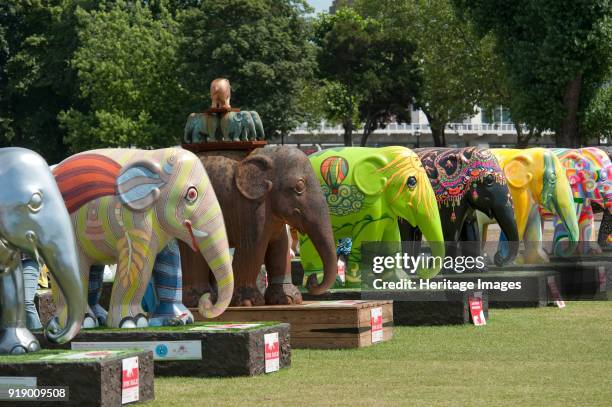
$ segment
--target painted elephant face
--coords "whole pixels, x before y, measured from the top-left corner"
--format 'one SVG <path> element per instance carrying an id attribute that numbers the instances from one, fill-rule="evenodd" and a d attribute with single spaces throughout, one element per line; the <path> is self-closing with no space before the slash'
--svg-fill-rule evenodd
<path id="1" fill-rule="evenodd" d="M 414 226 L 420 226 L 425 220 L 435 225 L 439 217 L 436 205 L 435 195 L 426 173 L 417 155 L 410 150 L 402 147 L 379 148 L 381 155 L 375 154 L 368 156 L 363 160 L 355 165 L 354 173 L 355 183 L 362 192 L 367 195 L 373 195 L 383 193 L 395 215 L 404 219 Z M 385 156 L 392 157 L 389 161 Z"/>
<path id="2" fill-rule="evenodd" d="M 533 202 L 540 205 L 546 210 L 559 216 L 568 231 L 570 242 L 577 242 L 578 236 L 578 226 L 570 183 L 559 160 L 551 151 L 541 148 L 533 148 L 524 150 L 510 149 L 496 149 L 492 150 L 503 169 L 509 184 L 514 204 L 517 223 L 520 237 L 523 236 L 529 215 L 533 208 Z"/>
<path id="3" fill-rule="evenodd" d="M 440 210 L 444 212 L 443 226 L 447 240 L 457 240 L 465 219 L 473 210 L 479 210 L 496 220 L 510 241 L 518 241 L 518 233 L 513 211 L 512 201 L 505 176 L 497 161 L 489 149 L 482 149 L 475 147 L 466 148 L 438 148 L 418 149 L 417 153 L 426 170 L 436 196 Z M 517 254 L 518 246 L 505 257 L 499 258 L 502 263 L 511 261 Z M 460 219 L 456 219 L 458 212 Z"/>
<path id="4" fill-rule="evenodd" d="M 210 181 L 204 167 L 197 156 L 187 150 L 175 149 L 157 150 L 158 157 L 136 161 L 125 167 L 117 179 L 117 189 L 122 202 L 136 211 L 154 208 L 161 227 L 169 235 L 177 238 L 189 244 L 193 250 L 201 252 L 209 265 L 217 281 L 219 296 L 217 304 L 213 305 L 205 300 L 206 304 L 200 304 L 202 314 L 211 317 L 218 315 L 229 305 L 233 291 L 233 275 L 225 226 L 220 207 Z"/>
<path id="5" fill-rule="evenodd" d="M 79 331 L 86 309 L 86 292 L 80 277 L 76 243 L 71 221 L 60 192 L 46 162 L 36 153 L 20 148 L 0 149 L 0 160 L 2 164 L 0 171 L 0 178 L 2 186 L 0 193 L 0 237 L 6 245 L 28 253 L 33 257 L 41 256 L 54 277 L 54 281 L 63 293 L 67 301 L 68 307 L 67 321 L 64 328 L 54 333 L 47 332 L 47 337 L 53 342 L 63 343 L 68 341 Z"/>
<path id="6" fill-rule="evenodd" d="M 479 149 L 475 147 L 458 149 L 427 149 L 418 153 L 421 160 L 426 170 L 439 204 L 443 206 L 457 206 L 465 198 L 470 206 L 481 211 L 491 217 L 494 217 L 493 211 L 496 206 L 502 206 L 511 205 L 511 199 L 504 174 L 492 153 L 487 149 Z"/>

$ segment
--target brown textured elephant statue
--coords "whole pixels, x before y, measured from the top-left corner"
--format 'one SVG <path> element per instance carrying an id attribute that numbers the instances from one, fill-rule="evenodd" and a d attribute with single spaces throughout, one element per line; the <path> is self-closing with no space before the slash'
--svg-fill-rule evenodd
<path id="1" fill-rule="evenodd" d="M 230 101 L 231 95 L 231 88 L 230 84 L 228 80 L 223 78 L 219 78 L 212 81 L 210 90 L 211 98 L 211 108 L 231 109 Z"/>
<path id="2" fill-rule="evenodd" d="M 289 241 L 285 223 L 309 236 L 323 261 L 324 273 L 322 284 L 313 281 L 308 287 L 311 293 L 320 294 L 328 290 L 334 283 L 337 273 L 336 245 L 334 240 L 326 201 L 307 156 L 299 149 L 283 146 L 259 148 L 242 160 L 213 155 L 201 157 L 221 206 L 226 225 L 230 247 L 235 248 L 233 263 L 235 288 L 231 305 L 295 304 L 303 301 L 300 292 L 292 283 L 289 254 Z M 268 274 L 268 286 L 263 297 L 257 287 L 257 278 L 264 263 Z M 182 249 L 183 264 L 193 264 L 193 257 L 198 255 Z M 207 283 L 198 282 L 198 290 L 211 290 Z M 188 298 L 192 293 L 186 292 Z"/>

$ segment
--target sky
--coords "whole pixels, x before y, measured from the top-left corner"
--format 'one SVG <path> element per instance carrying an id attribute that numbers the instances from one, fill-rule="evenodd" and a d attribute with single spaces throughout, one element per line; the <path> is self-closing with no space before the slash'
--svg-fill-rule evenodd
<path id="1" fill-rule="evenodd" d="M 316 13 L 323 11 L 328 11 L 332 3 L 332 0 L 307 0 L 309 4 L 315 8 L 316 9 Z"/>

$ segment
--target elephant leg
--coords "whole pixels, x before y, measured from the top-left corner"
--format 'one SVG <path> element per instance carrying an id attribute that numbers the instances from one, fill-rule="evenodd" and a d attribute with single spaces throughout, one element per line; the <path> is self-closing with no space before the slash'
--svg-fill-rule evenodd
<path id="1" fill-rule="evenodd" d="M 101 265 L 94 265 L 90 267 L 88 291 L 88 303 L 100 326 L 106 326 L 107 312 L 99 303 L 101 297 L 103 286 L 104 271 L 105 267 Z"/>
<path id="2" fill-rule="evenodd" d="M 235 251 L 232 266 L 234 271 L 235 285 L 231 305 L 236 306 L 252 306 L 265 305 L 265 301 L 264 297 L 257 287 L 257 278 L 261 270 L 261 265 L 264 264 L 267 245 L 268 241 L 263 238 L 256 235 L 251 235 L 255 238 L 248 242 L 242 241 Z M 245 236 L 249 236 L 249 232 L 245 231 Z"/>
<path id="3" fill-rule="evenodd" d="M 289 248 L 289 238 L 285 227 L 283 226 L 278 236 L 270 241 L 268 245 L 265 257 L 265 264 L 268 275 L 268 280 L 269 284 L 265 293 L 265 298 L 266 304 L 277 305 L 294 304 L 298 304 L 302 303 L 302 297 L 300 291 L 293 285 L 291 275 L 291 264 Z"/>
<path id="4" fill-rule="evenodd" d="M 609 210 L 605 209 L 604 212 L 603 218 L 601 222 L 598 234 L 597 240 L 600 247 L 606 250 L 612 249 L 612 215 Z"/>
<path id="5" fill-rule="evenodd" d="M 22 271 L 20 263 L 15 266 L 12 270 L 0 274 L 0 299 L 2 330 L 0 337 L 0 354 L 20 354 L 28 352 L 34 352 L 40 350 L 40 344 L 26 326 L 25 296 Z"/>
<path id="6" fill-rule="evenodd" d="M 56 310 L 55 317 L 48 323 L 47 328 L 52 331 L 59 330 L 59 325 L 65 323 L 67 316 L 67 312 L 65 299 L 63 293 L 58 289 L 58 285 L 55 281 L 55 277 L 50 273 L 51 284 L 53 299 L 56 305 Z M 88 294 L 89 272 L 92 265 L 90 260 L 82 253 L 79 253 L 79 268 L 84 288 L 83 295 L 86 299 Z M 90 307 L 88 306 L 83 322 L 82 327 L 86 329 L 98 327 L 98 321 Z"/>
<path id="7" fill-rule="evenodd" d="M 155 247 L 150 247 L 148 253 L 131 254 L 134 256 L 142 255 L 142 267 L 127 262 L 118 264 L 117 273 L 113 285 L 107 321 L 107 326 L 112 327 L 125 328 L 148 327 L 148 320 L 142 307 L 142 300 L 144 296 L 151 277 L 156 251 Z"/>
<path id="8" fill-rule="evenodd" d="M 585 203 L 582 207 L 578 217 L 579 229 L 579 238 L 580 242 L 578 247 L 580 254 L 588 255 L 589 254 L 601 254 L 602 250 L 597 241 L 596 242 L 596 237 L 594 223 L 594 213 L 591 205 Z"/>
<path id="9" fill-rule="evenodd" d="M 22 262 L 23 278 L 24 284 L 25 304 L 26 320 L 28 329 L 33 330 L 37 330 L 42 329 L 42 326 L 39 315 L 36 309 L 34 301 L 36 294 L 40 272 L 39 264 L 35 261 L 28 258 Z"/>
<path id="10" fill-rule="evenodd" d="M 533 206 L 529 214 L 523 239 L 525 247 L 524 255 L 519 259 L 517 263 L 537 264 L 546 263 L 549 261 L 548 256 L 543 249 L 542 232 L 540 216 L 537 206 Z"/>
<path id="11" fill-rule="evenodd" d="M 172 240 L 157 256 L 153 268 L 152 277 L 154 293 L 146 292 L 150 297 L 152 293 L 155 299 L 154 308 L 149 308 L 150 314 L 149 326 L 170 326 L 190 324 L 194 322 L 194 318 L 192 314 L 185 306 L 182 302 L 182 277 L 181 262 L 178 244 L 176 240 Z M 148 301 L 149 306 L 154 304 L 150 301 Z"/>

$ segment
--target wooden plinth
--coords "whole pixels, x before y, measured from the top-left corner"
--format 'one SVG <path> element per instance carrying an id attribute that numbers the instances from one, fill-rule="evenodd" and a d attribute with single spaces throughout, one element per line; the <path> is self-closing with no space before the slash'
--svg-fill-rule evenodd
<path id="1" fill-rule="evenodd" d="M 267 145 L 267 141 L 263 140 L 258 140 L 256 141 L 216 141 L 197 143 L 191 143 L 183 144 L 181 147 L 196 154 L 214 152 L 219 154 L 216 155 L 223 155 L 223 152 L 236 151 L 248 152 L 245 155 L 256 149 Z"/>
<path id="2" fill-rule="evenodd" d="M 313 301 L 297 305 L 275 306 L 239 307 L 230 307 L 216 320 L 221 321 L 243 321 L 247 322 L 262 321 L 281 321 L 291 324 L 291 346 L 295 348 L 313 348 L 330 349 L 366 347 L 372 345 L 371 313 L 374 308 L 382 308 L 382 341 L 389 341 L 393 335 L 393 306 L 392 301 Z M 196 319 L 201 318 L 194 308 L 194 315 Z"/>
<path id="3" fill-rule="evenodd" d="M 304 291 L 302 295 L 304 300 L 320 300 L 329 301 L 352 300 L 393 300 L 393 320 L 395 326 L 420 326 L 453 325 L 467 324 L 472 322 L 468 299 L 473 293 L 467 292 L 441 291 L 422 291 L 415 293 L 396 291 L 379 291 L 343 290 L 339 289 L 331 291 L 319 296 L 312 295 Z M 488 296 L 486 292 L 481 292 L 484 316 L 488 319 L 489 311 Z"/>

